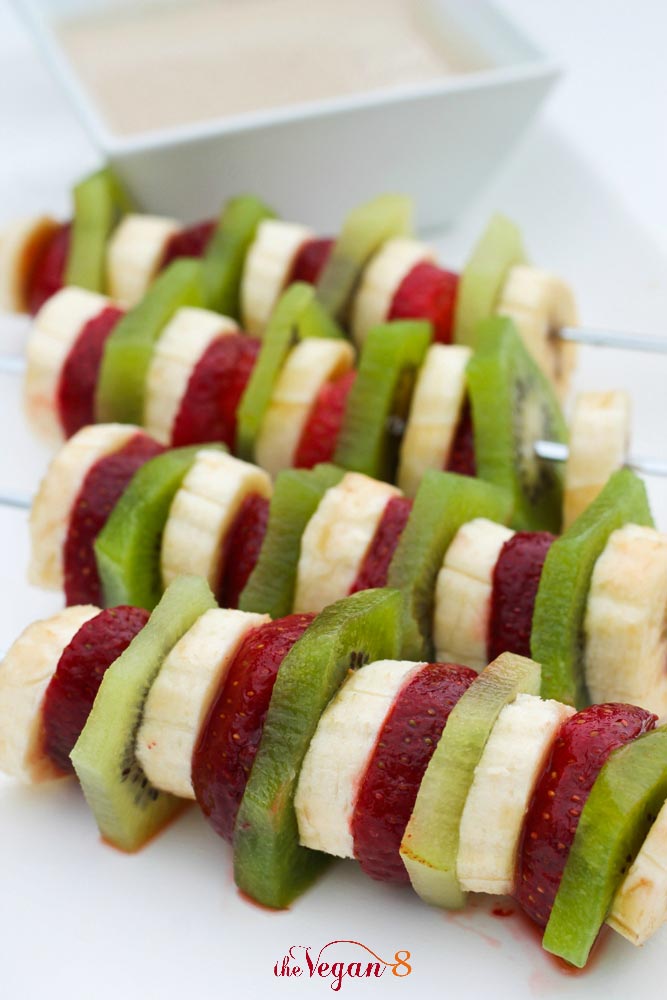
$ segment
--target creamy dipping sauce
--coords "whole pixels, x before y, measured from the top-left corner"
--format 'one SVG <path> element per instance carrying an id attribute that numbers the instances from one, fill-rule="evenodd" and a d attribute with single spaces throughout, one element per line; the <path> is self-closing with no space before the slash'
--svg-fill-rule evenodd
<path id="1" fill-rule="evenodd" d="M 58 25 L 58 37 L 76 72 L 97 103 L 110 128 L 118 134 L 129 134 L 306 102 L 436 80 L 452 73 L 468 72 L 480 67 L 460 64 L 443 46 L 443 39 L 423 15 L 420 0 L 187 0 L 177 3 L 155 0 L 79 16 Z"/>

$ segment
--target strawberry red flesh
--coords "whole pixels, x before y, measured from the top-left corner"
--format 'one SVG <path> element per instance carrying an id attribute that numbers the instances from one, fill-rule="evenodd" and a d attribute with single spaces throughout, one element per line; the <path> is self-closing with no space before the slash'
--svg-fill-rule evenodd
<path id="1" fill-rule="evenodd" d="M 464 403 L 445 466 L 445 471 L 452 472 L 472 477 L 476 477 L 476 460 L 474 442 L 474 431 L 470 403 L 467 398 Z"/>
<path id="2" fill-rule="evenodd" d="M 414 266 L 405 277 L 396 291 L 389 310 L 388 320 L 413 319 L 425 319 L 432 324 L 434 342 L 449 344 L 452 340 L 452 332 L 459 276 L 428 262 L 421 262 Z"/>
<path id="3" fill-rule="evenodd" d="M 382 726 L 373 752 L 359 787 L 352 822 L 355 855 L 366 873 L 377 880 L 401 883 L 410 882 L 399 852 L 401 840 L 414 806 L 421 781 L 452 709 L 477 676 L 473 670 L 459 665 L 436 663 L 427 665 L 416 673 L 400 691 Z"/>
<path id="4" fill-rule="evenodd" d="M 287 284 L 299 281 L 311 284 L 316 284 L 331 253 L 335 241 L 331 238 L 307 240 L 301 247 L 295 258 L 292 269 L 288 279 Z"/>
<path id="5" fill-rule="evenodd" d="M 530 642 L 534 606 L 543 566 L 549 550 L 556 537 L 548 532 L 516 532 L 503 546 L 493 572 L 491 606 L 487 647 L 489 662 L 505 651 L 531 657 Z"/>
<path id="6" fill-rule="evenodd" d="M 350 594 L 363 590 L 386 586 L 389 566 L 412 509 L 413 501 L 407 497 L 397 496 L 390 499 L 386 505 L 374 536 L 350 591 Z"/>
<path id="7" fill-rule="evenodd" d="M 653 728 L 658 718 L 642 708 L 615 703 L 591 706 L 577 713 L 562 724 L 555 739 L 549 759 L 537 784 L 524 824 L 516 880 L 516 898 L 527 914 L 540 926 L 546 926 L 563 874 L 582 810 L 597 776 L 612 751 Z"/>
<path id="8" fill-rule="evenodd" d="M 103 595 L 95 558 L 94 543 L 121 495 L 138 469 L 150 459 L 161 453 L 164 449 L 146 434 L 137 433 L 121 449 L 98 460 L 88 471 L 70 514 L 69 525 L 64 547 L 65 596 L 67 605 L 84 604 L 102 604 Z"/>
<path id="9" fill-rule="evenodd" d="M 311 468 L 320 463 L 331 461 L 335 452 L 348 397 L 356 376 L 356 371 L 350 371 L 334 381 L 326 383 L 320 390 L 303 430 L 294 456 L 294 468 Z"/>
<path id="10" fill-rule="evenodd" d="M 165 248 L 164 254 L 159 269 L 164 269 L 175 260 L 184 257 L 197 258 L 202 257 L 216 228 L 216 220 L 207 220 L 182 229 L 174 234 L 169 240 Z"/>
<path id="11" fill-rule="evenodd" d="M 177 446 L 215 442 L 223 442 L 233 451 L 235 446 L 237 409 L 250 377 L 261 345 L 259 340 L 239 334 L 228 334 L 220 337 L 210 344 L 195 366 L 190 378 L 172 429 L 172 445 Z"/>
<path id="12" fill-rule="evenodd" d="M 216 595 L 219 605 L 224 608 L 237 608 L 240 596 L 257 562 L 267 528 L 270 504 L 268 499 L 258 494 L 250 494 L 244 499 L 224 542 L 224 552 L 222 577 Z"/>
<path id="13" fill-rule="evenodd" d="M 221 690 L 212 707 L 201 733 L 193 756 L 192 779 L 198 803 L 218 834 L 231 842 L 237 813 L 257 751 L 277 674 L 283 660 L 297 640 L 301 637 L 314 618 L 312 614 L 298 614 L 274 621 L 253 630 L 246 636 L 234 658 Z"/>
<path id="14" fill-rule="evenodd" d="M 52 761 L 65 773 L 75 773 L 69 756 L 84 727 L 106 670 L 123 652 L 148 621 L 149 612 L 134 607 L 120 606 L 102 612 L 84 624 L 64 650 L 46 692 L 43 710 L 44 743 L 46 752 Z"/>
<path id="15" fill-rule="evenodd" d="M 31 270 L 28 283 L 27 296 L 27 306 L 30 314 L 35 315 L 49 298 L 62 289 L 64 285 L 71 238 L 71 224 L 67 223 L 57 228 L 40 253 Z"/>
<path id="16" fill-rule="evenodd" d="M 66 359 L 61 372 L 57 392 L 57 404 L 59 420 L 66 437 L 70 437 L 83 427 L 95 422 L 95 397 L 98 377 L 106 340 L 123 314 L 123 310 L 110 306 L 105 308 L 83 326 Z"/>

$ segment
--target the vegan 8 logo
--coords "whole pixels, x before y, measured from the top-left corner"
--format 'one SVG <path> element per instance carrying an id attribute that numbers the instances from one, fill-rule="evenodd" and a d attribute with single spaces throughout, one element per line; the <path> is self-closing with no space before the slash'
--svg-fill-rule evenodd
<path id="1" fill-rule="evenodd" d="M 397 978 L 405 978 L 411 974 L 412 968 L 410 963 L 411 953 L 407 950 L 396 950 L 392 962 L 384 959 L 362 942 L 346 939 L 339 939 L 328 942 L 317 952 L 308 945 L 292 945 L 282 959 L 275 963 L 273 971 L 276 978 L 300 978 L 304 977 L 329 981 L 330 988 L 335 992 L 339 992 L 345 980 L 379 979 L 388 971 Z"/>

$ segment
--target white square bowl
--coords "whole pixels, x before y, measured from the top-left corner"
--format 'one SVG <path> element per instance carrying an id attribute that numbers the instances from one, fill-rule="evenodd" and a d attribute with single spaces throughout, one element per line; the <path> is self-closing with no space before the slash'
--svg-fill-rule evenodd
<path id="1" fill-rule="evenodd" d="M 350 206 L 384 190 L 402 191 L 416 197 L 418 226 L 428 229 L 445 225 L 458 215 L 508 153 L 530 121 L 557 76 L 557 67 L 487 0 L 424 0 L 433 31 L 440 31 L 452 51 L 464 60 L 472 55 L 484 69 L 444 76 L 430 82 L 298 104 L 124 136 L 114 132 L 63 48 L 57 30 L 63 19 L 81 11 L 104 10 L 129 0 L 15 0 L 59 83 L 63 86 L 100 153 L 111 162 L 143 209 L 191 220 L 209 216 L 227 196 L 247 190 L 258 193 L 281 212 L 324 230 L 333 229 Z M 175 0 L 150 0 L 155 4 Z"/>

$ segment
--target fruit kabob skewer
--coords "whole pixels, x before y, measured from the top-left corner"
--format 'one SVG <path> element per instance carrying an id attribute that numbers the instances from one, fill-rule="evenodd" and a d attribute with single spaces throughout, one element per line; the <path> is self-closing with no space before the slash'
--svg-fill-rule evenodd
<path id="1" fill-rule="evenodd" d="M 401 661 L 401 598 L 396 591 L 375 590 L 345 598 L 316 616 L 297 615 L 271 622 L 261 616 L 217 608 L 204 580 L 182 576 L 170 586 L 150 618 L 136 609 L 69 608 L 48 621 L 32 624 L 13 646 L 0 667 L 0 766 L 28 782 L 76 773 L 105 840 L 127 851 L 138 850 L 193 798 L 218 832 L 233 845 L 236 884 L 254 899 L 270 907 L 286 907 L 313 882 L 333 856 L 356 858 L 374 879 L 411 884 L 428 904 L 460 909 L 469 890 L 513 895 L 544 932 L 544 948 L 582 967 L 605 920 L 636 944 L 644 942 L 665 919 L 664 855 L 667 785 L 667 736 L 653 714 L 630 705 L 603 704 L 581 711 L 539 697 L 540 665 L 529 659 L 504 653 L 479 675 L 459 664 Z"/>

